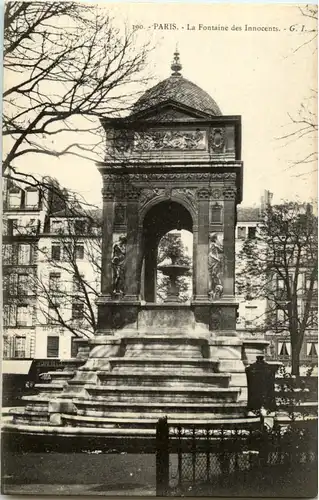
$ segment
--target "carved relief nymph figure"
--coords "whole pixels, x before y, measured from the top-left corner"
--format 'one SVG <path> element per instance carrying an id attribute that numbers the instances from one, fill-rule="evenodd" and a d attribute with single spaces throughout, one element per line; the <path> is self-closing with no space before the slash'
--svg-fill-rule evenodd
<path id="1" fill-rule="evenodd" d="M 208 258 L 209 284 L 209 290 L 208 294 L 211 299 L 220 298 L 223 292 L 222 278 L 223 264 L 223 246 L 218 242 L 218 233 L 212 233 L 210 236 L 210 244 Z"/>
<path id="2" fill-rule="evenodd" d="M 113 290 L 113 294 L 124 296 L 125 276 L 125 269 L 126 247 L 127 240 L 126 236 L 121 236 L 118 242 L 113 245 L 112 265 L 113 275 L 113 284 L 112 286 Z"/>

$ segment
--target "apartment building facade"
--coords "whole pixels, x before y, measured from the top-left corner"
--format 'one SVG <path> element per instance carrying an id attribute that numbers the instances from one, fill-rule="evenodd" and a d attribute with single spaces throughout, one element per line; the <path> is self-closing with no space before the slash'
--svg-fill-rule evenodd
<path id="1" fill-rule="evenodd" d="M 65 198 L 67 194 L 53 181 L 48 180 L 45 188 L 28 187 L 21 183 L 6 180 L 4 184 L 3 197 L 3 238 L 2 253 L 3 275 L 3 358 L 9 360 L 37 360 L 40 367 L 60 367 L 60 361 L 76 356 L 77 348 L 76 338 L 89 336 L 93 334 L 96 311 L 95 300 L 99 290 L 101 245 L 100 220 L 101 214 L 99 210 L 84 210 L 76 203 Z"/>

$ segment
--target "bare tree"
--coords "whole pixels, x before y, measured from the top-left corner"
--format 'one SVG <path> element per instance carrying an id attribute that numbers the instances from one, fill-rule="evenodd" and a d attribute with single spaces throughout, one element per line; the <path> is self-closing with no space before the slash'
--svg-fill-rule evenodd
<path id="1" fill-rule="evenodd" d="M 300 164 L 308 164 L 312 165 L 311 170 L 307 173 L 311 173 L 317 169 L 318 153 L 316 146 L 318 139 L 318 121 L 317 112 L 318 92 L 316 88 L 309 88 L 309 96 L 300 105 L 298 111 L 294 114 L 288 113 L 290 121 L 288 132 L 282 135 L 279 139 L 284 141 L 288 144 L 296 141 L 307 140 L 311 142 L 310 151 L 304 156 L 293 161 L 289 168 L 292 168 Z M 318 6 L 309 4 L 298 8 L 305 24 L 296 28 L 302 31 L 304 42 L 296 47 L 292 53 L 295 53 L 302 49 L 308 47 L 310 54 L 314 55 L 317 50 L 318 24 Z"/>
<path id="2" fill-rule="evenodd" d="M 239 294 L 267 300 L 267 309 L 263 317 L 264 329 L 276 332 L 289 332 L 291 344 L 292 366 L 292 374 L 299 377 L 299 365 L 300 351 L 307 328 L 316 329 L 317 323 L 317 283 L 318 263 L 317 244 L 318 246 L 317 218 L 312 212 L 312 207 L 298 204 L 293 202 L 288 202 L 281 205 L 269 206 L 264 213 L 258 226 L 256 238 L 245 240 L 243 247 L 238 256 L 241 271 L 236 275 Z"/>
<path id="3" fill-rule="evenodd" d="M 99 119 L 101 115 L 119 115 L 124 109 L 128 109 L 132 98 L 136 98 L 135 83 L 142 83 L 148 49 L 147 45 L 139 46 L 137 51 L 135 32 L 128 29 L 121 30 L 117 28 L 106 9 L 76 2 L 8 2 L 5 7 L 4 48 L 4 62 L 3 125 L 4 147 L 3 172 L 10 167 L 12 173 L 17 173 L 17 160 L 28 154 L 42 154 L 57 157 L 68 154 L 94 159 L 104 152 Z"/>
<path id="4" fill-rule="evenodd" d="M 61 222 L 60 228 L 51 228 L 54 232 L 55 236 L 50 247 L 44 246 L 39 249 L 39 269 L 35 284 L 37 291 L 39 316 L 45 324 L 58 325 L 68 330 L 74 335 L 80 337 L 89 337 L 93 335 L 97 326 L 95 302 L 99 294 L 99 288 L 101 268 L 101 218 L 98 211 L 91 213 L 72 206 L 62 219 L 50 218 L 52 222 Z"/>

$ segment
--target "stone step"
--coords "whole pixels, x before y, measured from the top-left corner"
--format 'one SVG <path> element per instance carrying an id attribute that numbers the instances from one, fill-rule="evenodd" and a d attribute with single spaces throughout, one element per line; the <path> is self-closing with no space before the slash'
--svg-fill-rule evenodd
<path id="1" fill-rule="evenodd" d="M 171 345 L 201 345 L 208 344 L 208 339 L 205 337 L 196 336 L 180 334 L 178 335 L 174 334 L 174 335 L 159 334 L 154 331 L 147 334 L 128 335 L 128 336 L 123 335 L 120 337 L 122 342 L 129 344 L 141 343 L 150 344 L 155 344 L 160 343 L 165 344 L 167 343 Z"/>
<path id="2" fill-rule="evenodd" d="M 218 358 L 208 359 L 195 359 L 191 358 L 177 359 L 173 357 L 171 358 L 166 356 L 166 357 L 151 358 L 141 357 L 128 358 L 124 357 L 110 357 L 109 362 L 110 368 L 112 372 L 120 373 L 133 372 L 139 372 L 142 370 L 145 372 L 170 373 L 172 374 L 177 373 L 207 373 L 218 372 L 219 362 Z"/>
<path id="3" fill-rule="evenodd" d="M 32 426 L 32 435 L 40 435 L 44 440 L 47 435 L 55 434 L 60 437 L 67 437 L 88 438 L 92 439 L 96 438 L 115 438 L 121 440 L 125 438 L 139 439 L 146 438 L 145 444 L 149 442 L 149 438 L 155 438 L 156 434 L 156 428 L 133 428 L 128 424 L 124 427 L 96 427 L 93 421 L 91 427 L 84 427 L 72 425 L 60 426 L 48 425 Z M 209 425 L 219 430 L 221 426 L 231 429 L 235 426 L 247 430 L 260 427 L 259 418 L 251 417 L 246 418 L 234 419 L 222 419 L 214 421 Z M 30 425 L 23 423 L 20 424 L 6 423 L 3 426 L 3 432 L 17 432 L 26 433 L 30 432 Z M 197 422 L 188 421 L 184 421 L 182 425 L 192 425 Z"/>
<path id="4" fill-rule="evenodd" d="M 123 417 L 128 416 L 132 418 L 145 418 L 149 417 L 158 418 L 164 415 L 173 418 L 184 418 L 192 416 L 192 418 L 215 418 L 228 416 L 229 417 L 236 417 L 243 416 L 246 412 L 246 402 L 209 403 L 165 402 L 167 403 L 153 402 L 140 403 L 134 402 L 122 402 L 96 401 L 80 399 L 75 399 L 74 403 L 76 407 L 78 415 L 86 416 L 109 417 Z"/>
<path id="5" fill-rule="evenodd" d="M 74 371 L 51 371 L 46 373 L 48 374 L 46 375 L 50 375 L 51 383 L 64 383 L 72 379 L 74 376 L 76 372 Z M 48 385 L 52 385 L 50 384 L 45 384 Z"/>
<path id="6" fill-rule="evenodd" d="M 203 337 L 195 337 L 183 335 L 174 335 L 172 336 L 164 334 L 160 335 L 144 335 L 121 337 L 121 343 L 124 344 L 125 350 L 125 357 L 138 357 L 142 356 L 149 357 L 164 357 L 183 358 L 187 357 L 196 359 L 207 358 L 209 354 L 209 348 L 207 339 Z"/>
<path id="7" fill-rule="evenodd" d="M 60 382 L 43 383 L 39 383 L 34 386 L 37 390 L 41 391 L 41 395 L 49 394 L 53 396 L 53 397 L 57 394 L 63 390 L 67 383 L 66 381 L 58 381 Z"/>
<path id="8" fill-rule="evenodd" d="M 222 373 L 224 374 L 215 373 L 205 374 L 199 373 L 179 374 L 175 374 L 144 372 L 128 372 L 120 374 L 104 371 L 96 372 L 102 386 L 115 386 L 119 385 L 126 386 L 135 386 L 152 387 L 156 386 L 167 387 L 204 387 L 208 386 L 221 387 L 228 387 L 231 378 L 230 374 Z"/>
<path id="9" fill-rule="evenodd" d="M 107 418 L 62 414 L 62 420 L 64 425 L 80 427 L 114 428 L 148 429 L 152 429 L 156 428 L 158 418 L 154 417 L 142 418 L 119 417 Z M 201 415 L 200 419 L 189 416 L 182 418 L 174 418 L 174 416 L 168 418 L 169 425 L 181 425 L 186 426 L 212 424 L 232 428 L 235 422 L 237 426 L 242 424 L 253 423 L 257 423 L 260 427 L 260 419 L 257 417 L 246 417 L 227 419 L 225 418 L 215 419 L 210 416 L 206 419 Z"/>
<path id="10" fill-rule="evenodd" d="M 124 401 L 128 402 L 132 401 L 141 402 L 155 401 L 166 402 L 170 401 L 179 402 L 192 402 L 196 403 L 203 402 L 211 403 L 218 402 L 225 402 L 236 401 L 240 392 L 240 388 L 233 387 L 231 388 L 212 387 L 208 388 L 189 387 L 185 388 L 158 387 L 124 386 L 83 386 L 88 394 L 95 399 L 104 399 L 110 401 Z"/>

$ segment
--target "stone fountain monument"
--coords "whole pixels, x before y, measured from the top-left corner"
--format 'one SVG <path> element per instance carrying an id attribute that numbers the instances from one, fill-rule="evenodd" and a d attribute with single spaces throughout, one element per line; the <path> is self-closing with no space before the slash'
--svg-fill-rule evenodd
<path id="1" fill-rule="evenodd" d="M 53 372 L 51 383 L 38 385 L 39 395 L 26 397 L 26 407 L 14 413 L 14 422 L 6 427 L 35 433 L 45 427 L 58 432 L 114 433 L 154 432 L 154 423 L 159 416 L 167 415 L 170 420 L 219 419 L 244 419 L 246 408 L 246 388 L 245 365 L 253 360 L 264 345 L 245 345 L 236 333 L 237 304 L 234 293 L 236 206 L 242 199 L 243 163 L 241 159 L 241 117 L 223 115 L 215 101 L 203 90 L 182 76 L 179 54 L 175 52 L 171 76 L 144 93 L 136 103 L 130 115 L 124 118 L 103 118 L 102 123 L 106 133 L 107 147 L 105 161 L 97 165 L 103 179 L 103 233 L 101 294 L 98 300 L 98 327 L 95 335 L 63 372 Z M 171 290 L 164 304 L 156 303 L 157 247 L 162 236 L 174 229 L 185 229 L 193 233 L 192 296 L 190 304 L 176 302 L 175 276 L 186 270 L 173 263 L 162 270 L 171 277 Z"/>

